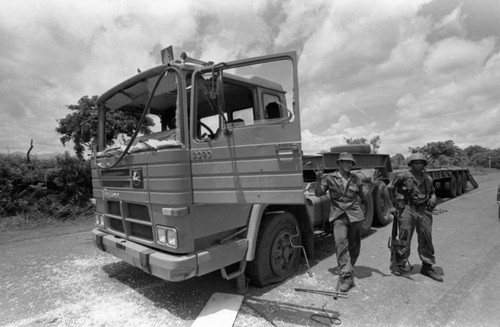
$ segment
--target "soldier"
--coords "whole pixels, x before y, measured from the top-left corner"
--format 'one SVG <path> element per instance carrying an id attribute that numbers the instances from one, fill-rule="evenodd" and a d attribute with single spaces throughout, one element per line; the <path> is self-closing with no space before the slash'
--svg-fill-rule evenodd
<path id="1" fill-rule="evenodd" d="M 339 166 L 339 170 L 329 174 L 323 174 L 323 166 L 315 169 L 317 182 L 316 184 L 315 195 L 319 197 L 329 192 L 331 203 L 331 207 L 329 221 L 333 223 L 333 231 L 336 248 L 337 264 L 338 264 L 340 279 L 340 292 L 346 292 L 354 286 L 354 266 L 360 253 L 362 221 L 364 220 L 364 216 L 361 206 L 361 201 L 363 197 L 363 193 L 361 181 L 356 174 L 351 173 L 351 169 L 356 163 L 351 154 L 346 152 L 340 153 L 337 162 Z"/>
<path id="2" fill-rule="evenodd" d="M 399 276 L 406 274 L 405 266 L 410 254 L 412 236 L 415 229 L 417 230 L 418 244 L 418 253 L 422 263 L 420 273 L 442 283 L 443 277 L 439 275 L 433 270 L 432 266 L 435 262 L 434 248 L 432 241 L 432 211 L 436 205 L 436 197 L 432 178 L 424 173 L 424 168 L 427 164 L 427 160 L 423 154 L 419 153 L 415 153 L 409 156 L 408 162 L 409 170 L 397 175 L 388 186 L 394 200 L 397 195 L 401 198 L 396 205 L 400 211 L 399 219 L 400 227 L 399 229 L 401 246 L 401 251 L 397 253 L 393 261 L 391 257 L 391 271 L 394 275 Z"/>

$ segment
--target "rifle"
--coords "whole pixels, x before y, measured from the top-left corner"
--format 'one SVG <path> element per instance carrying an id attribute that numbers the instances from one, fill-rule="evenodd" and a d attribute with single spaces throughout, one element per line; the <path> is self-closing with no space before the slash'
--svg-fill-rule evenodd
<path id="1" fill-rule="evenodd" d="M 391 260 L 390 258 L 391 265 L 391 269 L 393 268 L 392 265 L 397 263 L 397 258 L 404 257 L 404 253 L 402 252 L 403 242 L 398 238 L 399 228 L 399 219 L 401 214 L 401 210 L 397 208 L 394 213 L 391 236 L 388 241 L 388 247 L 391 252 Z M 413 268 L 408 259 L 409 258 L 405 258 L 406 264 L 407 262 L 411 270 Z M 402 275 L 406 278 L 407 276 Z"/>
<path id="2" fill-rule="evenodd" d="M 388 248 L 390 249 L 391 255 L 391 263 L 393 263 L 397 262 L 398 255 L 400 256 L 402 255 L 401 248 L 401 242 L 398 237 L 400 211 L 396 210 L 394 213 L 392 227 L 392 231 L 391 236 L 388 241 Z"/>

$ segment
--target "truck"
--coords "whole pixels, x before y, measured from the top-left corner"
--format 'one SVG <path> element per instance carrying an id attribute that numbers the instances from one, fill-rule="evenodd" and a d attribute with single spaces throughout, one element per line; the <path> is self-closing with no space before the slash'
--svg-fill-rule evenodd
<path id="1" fill-rule="evenodd" d="M 330 231 L 328 196 L 318 197 L 314 195 L 315 177 L 314 168 L 320 165 L 328 172 L 335 170 L 339 147 L 318 155 L 304 155 L 302 150 L 297 59 L 295 51 L 218 63 L 201 61 L 182 53 L 179 59 L 174 59 L 172 46 L 162 51 L 162 64 L 138 73 L 102 94 L 97 100 L 98 132 L 91 167 L 96 227 L 92 230 L 94 246 L 152 275 L 168 281 L 178 282 L 219 270 L 223 278 L 236 281 L 238 289 L 243 290 L 250 284 L 261 286 L 283 281 L 295 273 L 302 256 L 308 261 L 314 257 L 314 235 Z M 391 221 L 390 209 L 391 204 L 386 185 L 393 174 L 389 155 L 368 153 L 350 147 L 357 162 L 356 171 L 366 183 L 363 210 L 365 214 L 363 234 L 368 234 L 373 224 L 386 225 Z M 116 119 L 122 111 L 136 116 L 137 124 L 131 137 L 113 139 L 109 119 Z M 457 188 L 452 183 L 453 176 L 464 179 L 467 174 L 458 171 L 437 181 L 444 191 Z M 149 119 L 156 129 L 149 133 L 140 128 Z M 380 176 L 378 183 L 369 183 L 376 171 Z"/>

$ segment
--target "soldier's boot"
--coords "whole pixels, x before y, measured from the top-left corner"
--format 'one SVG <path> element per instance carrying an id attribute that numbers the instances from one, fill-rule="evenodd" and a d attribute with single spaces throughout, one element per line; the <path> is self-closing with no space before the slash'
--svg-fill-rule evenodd
<path id="1" fill-rule="evenodd" d="M 394 267 L 391 267 L 390 270 L 393 275 L 398 276 L 403 276 L 407 274 L 407 271 L 406 271 L 404 266 L 398 266 Z"/>
<path id="2" fill-rule="evenodd" d="M 406 268 L 406 264 L 404 263 L 398 262 L 396 263 L 391 263 L 390 267 L 390 271 L 393 275 L 398 276 L 406 276 L 409 272 Z"/>
<path id="3" fill-rule="evenodd" d="M 443 282 L 443 277 L 435 272 L 432 267 L 431 265 L 427 264 L 424 263 L 420 271 L 421 274 L 429 277 L 434 280 L 438 281 L 439 282 Z"/>
<path id="4" fill-rule="evenodd" d="M 355 284 L 353 279 L 352 276 L 346 276 L 342 278 L 341 281 L 339 289 L 340 292 L 348 292 L 351 288 L 355 287 Z"/>

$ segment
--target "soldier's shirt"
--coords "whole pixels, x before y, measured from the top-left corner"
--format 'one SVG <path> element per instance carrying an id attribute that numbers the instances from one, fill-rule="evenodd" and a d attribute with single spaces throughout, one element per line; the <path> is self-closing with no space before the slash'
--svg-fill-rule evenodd
<path id="1" fill-rule="evenodd" d="M 321 188 L 322 194 L 326 194 L 327 191 L 330 196 L 331 208 L 329 220 L 330 222 L 336 219 L 344 213 L 346 214 L 350 222 L 363 221 L 365 218 L 361 206 L 362 183 L 357 175 L 350 173 L 348 175 L 347 180 L 343 179 L 338 171 L 336 171 L 323 177 L 321 181 Z"/>
<path id="2" fill-rule="evenodd" d="M 405 171 L 405 172 L 398 174 L 388 186 L 390 188 L 395 188 L 399 194 L 403 195 L 406 200 L 416 205 L 424 205 L 427 201 L 435 191 L 433 185 L 433 181 L 431 177 L 424 173 L 423 174 L 422 178 L 418 178 L 409 171 Z"/>

